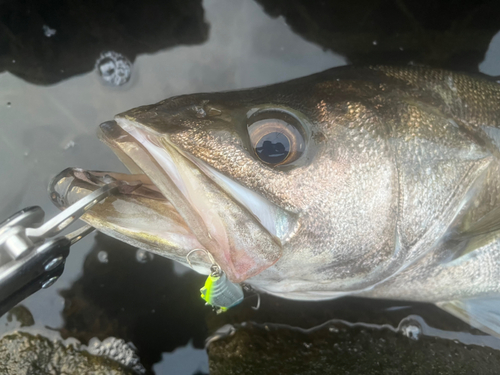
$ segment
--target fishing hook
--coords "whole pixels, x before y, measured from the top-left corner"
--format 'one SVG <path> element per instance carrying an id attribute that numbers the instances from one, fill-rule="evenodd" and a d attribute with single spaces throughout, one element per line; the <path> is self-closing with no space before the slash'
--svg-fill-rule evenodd
<path id="1" fill-rule="evenodd" d="M 222 269 L 221 268 L 210 253 L 206 250 L 197 248 L 192 250 L 186 255 L 186 259 L 189 265 L 192 269 L 194 269 L 192 264 L 189 258 L 194 252 L 200 251 L 206 254 L 208 257 L 211 263 L 211 267 L 210 268 L 212 276 L 218 276 L 222 273 Z"/>
<path id="2" fill-rule="evenodd" d="M 257 293 L 257 299 L 258 297 L 257 305 L 255 306 L 251 306 L 252 309 L 256 311 L 259 310 L 261 302 L 261 300 L 260 293 Z"/>

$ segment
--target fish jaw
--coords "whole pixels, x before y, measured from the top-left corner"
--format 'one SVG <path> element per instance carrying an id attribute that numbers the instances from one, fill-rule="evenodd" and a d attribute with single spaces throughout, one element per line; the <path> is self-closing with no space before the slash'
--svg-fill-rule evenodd
<path id="1" fill-rule="evenodd" d="M 110 177 L 114 179 L 131 183 L 141 182 L 141 186 L 134 191 L 126 193 L 122 191 L 116 192 L 86 212 L 81 219 L 101 232 L 131 245 L 171 259 L 188 266 L 186 256 L 191 249 L 198 248 L 202 246 L 188 226 L 169 201 L 163 196 L 146 175 L 142 174 L 126 174 L 110 172 L 88 171 L 77 168 L 68 168 L 54 177 L 49 186 L 50 197 L 55 205 L 62 210 L 67 208 L 81 199 L 104 185 L 106 180 Z M 191 257 L 191 267 L 197 272 L 208 275 L 210 271 L 210 264 L 205 257 Z"/>
<path id="2" fill-rule="evenodd" d="M 116 121 L 102 124 L 98 136 L 112 148 L 129 169 L 134 172 L 140 171 L 148 176 L 164 197 L 168 200 L 183 219 L 200 244 L 199 248 L 208 250 L 232 282 L 241 282 L 261 272 L 274 264 L 280 259 L 283 249 L 281 239 L 274 234 L 277 230 L 267 230 L 262 221 L 270 228 L 273 214 L 277 217 L 281 227 L 286 226 L 286 213 L 262 199 L 258 203 L 263 207 L 262 214 L 268 216 L 266 220 L 261 219 L 242 204 L 204 173 L 202 169 L 168 142 L 168 136 L 149 131 L 137 123 L 124 117 L 117 116 Z M 202 253 L 193 254 L 194 259 L 203 257 Z M 245 196 L 240 190 L 240 196 Z M 234 183 L 231 188 L 236 189 Z"/>

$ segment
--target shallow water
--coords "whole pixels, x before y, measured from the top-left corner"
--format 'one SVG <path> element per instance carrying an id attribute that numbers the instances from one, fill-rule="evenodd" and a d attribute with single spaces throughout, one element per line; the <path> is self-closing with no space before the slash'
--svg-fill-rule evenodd
<path id="1" fill-rule="evenodd" d="M 132 64 L 129 81 L 118 87 L 103 80 L 97 69 L 48 86 L 34 85 L 8 72 L 0 73 L 0 221 L 21 208 L 33 205 L 41 206 L 49 218 L 57 213 L 47 194 L 47 188 L 50 178 L 65 168 L 73 166 L 96 170 L 126 171 L 121 163 L 107 147 L 98 141 L 95 132 L 98 124 L 111 119 L 119 112 L 144 104 L 150 104 L 171 96 L 195 92 L 228 90 L 269 84 L 314 73 L 328 68 L 347 64 L 349 60 L 345 57 L 306 40 L 290 28 L 282 17 L 273 18 L 265 13 L 261 5 L 251 0 L 207 0 L 202 3 L 209 28 L 207 41 L 187 46 L 182 45 L 148 54 L 140 54 Z M 102 235 L 92 234 L 73 247 L 62 276 L 51 288 L 39 291 L 21 303 L 32 313 L 35 331 L 59 331 L 63 338 L 74 337 L 86 344 L 93 336 L 103 340 L 110 335 L 134 342 L 145 367 L 157 373 L 193 374 L 197 371 L 208 373 L 208 358 L 203 348 L 205 339 L 221 325 L 249 320 L 280 323 L 309 328 L 334 318 L 357 322 L 398 325 L 400 320 L 411 314 L 422 316 L 432 326 L 442 330 L 468 330 L 467 326 L 432 306 L 351 299 L 305 306 L 299 303 L 263 297 L 263 309 L 257 313 L 248 309 L 256 300 L 248 300 L 226 316 L 214 316 L 203 304 L 197 293 L 204 279 L 183 267 L 158 257 L 149 259 L 135 249 Z M 479 69 L 485 74 L 500 75 L 500 34 L 496 35 Z M 0 320 L 0 334 L 19 328 L 19 322 L 3 316 Z M 47 38 L 65 37 L 57 26 L 48 24 L 48 28 L 40 28 L 40 34 Z M 383 43 L 375 42 L 371 48 L 383 47 Z"/>

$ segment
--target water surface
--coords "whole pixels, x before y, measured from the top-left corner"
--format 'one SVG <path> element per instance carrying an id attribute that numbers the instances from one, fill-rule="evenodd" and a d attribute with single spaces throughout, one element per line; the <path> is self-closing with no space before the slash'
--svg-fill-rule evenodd
<path id="1" fill-rule="evenodd" d="M 307 40 L 289 27 L 281 15 L 269 16 L 259 3 L 249 0 L 207 0 L 202 3 L 208 28 L 207 40 L 173 47 L 153 53 L 139 54 L 133 62 L 129 81 L 118 87 L 106 84 L 96 70 L 69 78 L 52 85 L 35 85 L 8 72 L 0 73 L 0 220 L 26 206 L 40 205 L 50 217 L 58 213 L 47 195 L 47 187 L 51 177 L 68 167 L 125 172 L 125 168 L 109 149 L 98 141 L 95 135 L 97 125 L 130 108 L 159 101 L 171 96 L 196 92 L 230 90 L 269 84 L 306 75 L 348 63 L 348 58 Z M 22 302 L 32 315 L 35 330 L 45 333 L 53 331 L 64 338 L 73 337 L 85 344 L 94 336 L 102 340 L 113 335 L 134 343 L 146 368 L 157 373 L 191 374 L 208 372 L 208 358 L 203 348 L 205 339 L 222 324 L 248 321 L 284 323 L 294 326 L 310 328 L 333 318 L 357 322 L 398 325 L 399 321 L 412 313 L 424 317 L 430 326 L 452 331 L 469 330 L 467 326 L 431 305 L 350 299 L 318 304 L 307 304 L 264 297 L 262 309 L 257 313 L 250 309 L 256 299 L 246 300 L 241 306 L 223 316 L 216 316 L 199 300 L 198 291 L 204 278 L 165 259 L 145 257 L 135 249 L 102 235 L 93 234 L 72 247 L 63 276 L 51 288 L 38 292 Z M 485 74 L 500 75 L 500 38 L 497 34 L 485 58 L 479 67 Z M 54 24 L 38 30 L 46 38 L 68 38 Z M 3 316 L 0 320 L 0 333 L 11 332 L 19 327 L 20 322 Z M 384 45 L 375 41 L 370 48 Z"/>

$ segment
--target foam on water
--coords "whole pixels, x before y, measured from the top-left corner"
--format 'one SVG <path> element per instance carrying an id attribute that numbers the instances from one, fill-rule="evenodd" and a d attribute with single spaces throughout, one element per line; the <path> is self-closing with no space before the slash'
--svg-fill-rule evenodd
<path id="1" fill-rule="evenodd" d="M 96 62 L 96 68 L 102 80 L 107 84 L 114 86 L 122 86 L 130 80 L 132 69 L 132 64 L 126 57 L 119 53 L 113 51 L 102 53 Z"/>

